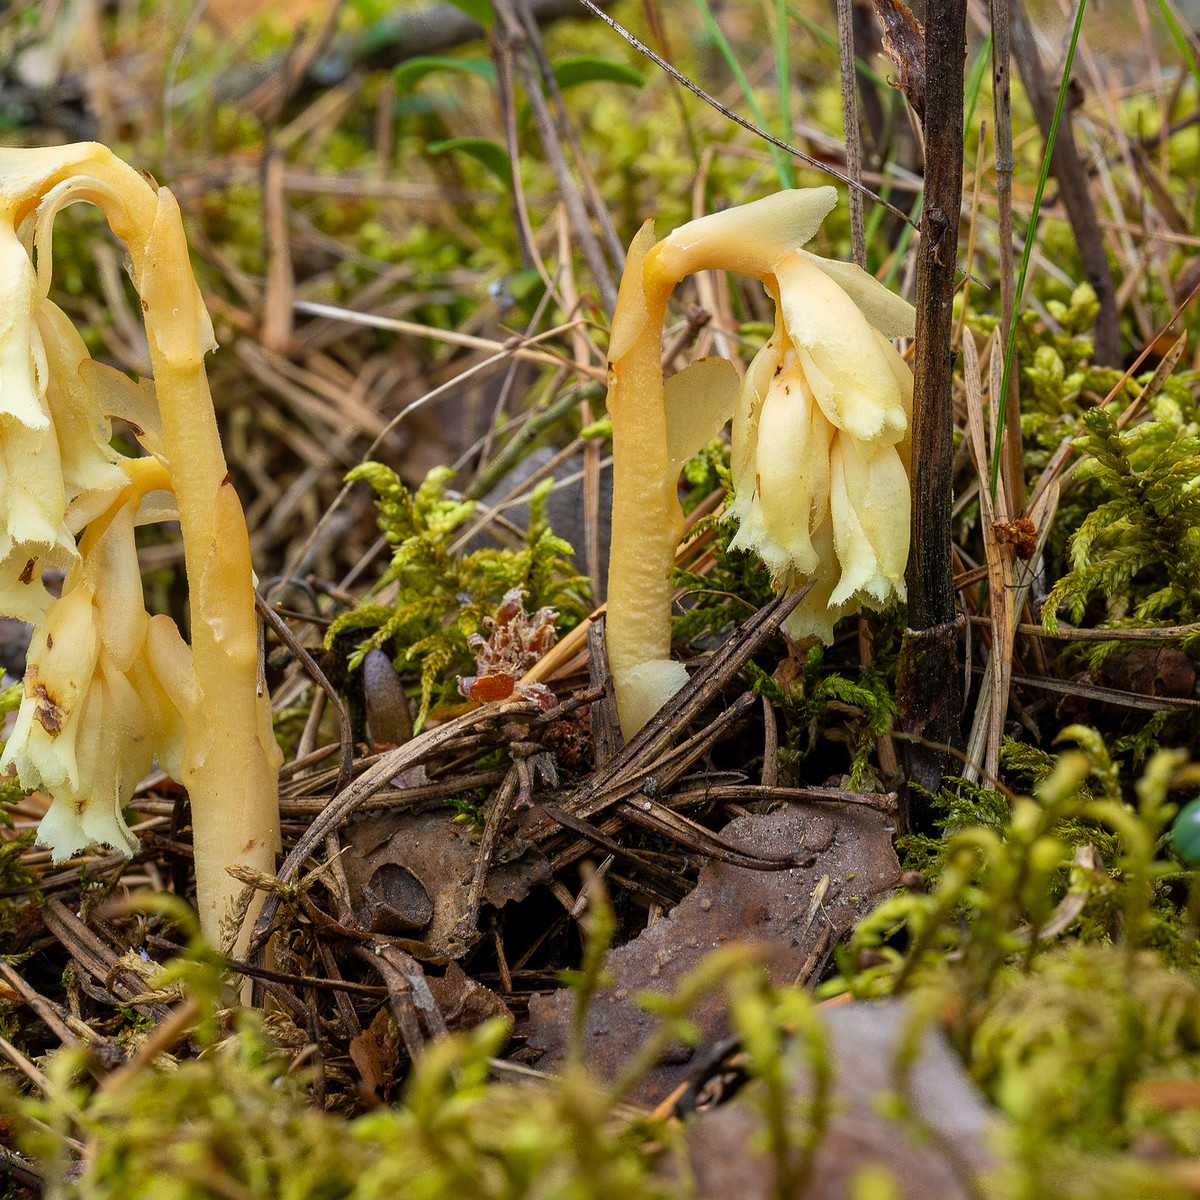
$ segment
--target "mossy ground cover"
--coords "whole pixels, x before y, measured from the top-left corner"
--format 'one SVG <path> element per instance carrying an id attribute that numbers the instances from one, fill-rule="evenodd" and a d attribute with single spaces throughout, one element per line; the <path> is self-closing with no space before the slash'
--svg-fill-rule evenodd
<path id="1" fill-rule="evenodd" d="M 12 1196 L 687 1196 L 682 1110 L 628 1103 L 639 1074 L 689 1041 L 701 997 L 722 995 L 762 1122 L 775 1195 L 802 1195 L 827 1113 L 790 1100 L 780 1066 L 797 1043 L 816 1081 L 834 1071 L 816 1012 L 822 998 L 902 996 L 916 1027 L 940 1027 L 1002 1120 L 992 1171 L 972 1184 L 982 1196 L 1192 1196 L 1200 1192 L 1200 896 L 1188 828 L 1171 838 L 1177 811 L 1200 793 L 1196 597 L 1200 595 L 1196 134 L 1200 48 L 1172 9 L 1086 12 L 1064 136 L 1078 144 L 1115 291 L 1094 288 L 1051 174 L 1036 224 L 1030 215 L 1045 148 L 1020 85 L 1013 92 L 1015 255 L 1033 242 L 1014 338 L 1023 494 L 985 530 L 968 424 L 994 426 L 1002 254 L 989 28 L 970 31 L 955 343 L 976 348 L 985 401 L 956 357 L 953 533 L 963 736 L 937 794 L 912 792 L 897 840 L 905 885 L 818 960 L 801 987 L 772 986 L 751 947 L 726 947 L 656 1007 L 662 1032 L 613 1080 L 590 1070 L 581 1017 L 555 1074 L 531 1067 L 529 998 L 569 980 L 581 1012 L 603 983 L 604 947 L 634 938 L 688 892 L 728 821 L 814 786 L 880 804 L 904 790 L 906 743 L 896 715 L 904 610 L 845 620 L 832 647 L 765 638 L 707 693 L 631 789 L 613 768 L 603 671 L 584 622 L 603 596 L 604 371 L 608 324 L 625 245 L 649 214 L 668 225 L 790 185 L 827 183 L 820 170 L 756 139 L 583 13 L 520 26 L 504 4 L 463 5 L 489 25 L 487 39 L 374 0 L 312 6 L 303 25 L 265 11 L 148 1 L 105 6 L 10 5 L 2 17 L 4 139 L 15 146 L 96 137 L 173 186 L 221 347 L 209 365 L 227 456 L 248 516 L 261 585 L 322 668 L 337 700 L 315 684 L 293 648 L 267 638 L 265 667 L 286 759 L 281 790 L 285 849 L 302 839 L 345 781 L 334 764 L 344 743 L 356 777 L 396 752 L 397 785 L 373 794 L 356 815 L 404 838 L 405 822 L 441 814 L 458 876 L 420 876 L 396 858 L 356 891 L 335 830 L 294 879 L 253 878 L 277 913 L 270 954 L 233 967 L 197 939 L 189 912 L 190 815 L 180 790 L 151 777 L 130 809 L 143 848 L 131 863 L 100 849 L 59 868 L 32 841 L 45 801 L 5 781 L 0 873 L 5 1162 Z M 839 171 L 846 167 L 835 19 L 826 5 L 700 5 L 614 5 L 611 15 L 723 104 Z M 719 519 L 730 466 L 724 437 L 687 464 L 681 484 L 690 540 L 679 560 L 675 654 L 697 668 L 772 601 L 769 577 Z M 148 371 L 135 296 L 94 210 L 75 206 L 57 223 L 55 297 L 98 357 L 134 375 Z M 506 592 L 554 609 L 562 652 L 543 675 L 559 709 L 520 708 L 473 726 L 460 686 Z M 919 213 L 923 169 L 918 131 L 866 8 L 858 14 L 860 136 L 867 184 L 905 212 Z M 773 305 L 753 281 L 698 276 L 677 293 L 663 347 L 668 370 L 714 352 L 746 363 L 772 330 Z M 910 297 L 916 289 L 914 232 L 886 208 L 867 202 L 865 267 Z M 151 525 L 139 545 L 149 603 L 185 618 L 178 531 Z M 1008 711 L 990 716 L 982 700 L 998 610 L 1015 622 Z M 997 555 L 1034 567 L 1019 611 L 992 604 Z M 692 825 L 634 823 L 631 796 L 653 808 L 683 794 Z M 554 822 L 540 805 L 607 796 L 583 829 Z M 849 259 L 851 221 L 839 204 L 814 250 Z M 1059 17 L 1028 5 L 1057 91 Z M 862 1198 L 907 1194 L 882 1164 L 856 1184 Z M 1104 360 L 1095 335 L 1106 304 L 1115 307 L 1120 352 Z M 413 908 L 454 901 L 457 920 L 416 924 Z M 995 777 L 972 751 L 1000 721 Z M 506 471 L 535 450 L 546 467 L 520 483 Z M 383 650 L 393 675 L 363 675 L 368 651 Z M 697 784 L 759 792 L 709 801 Z M 401 687 L 407 725 L 384 720 Z M 550 520 L 556 494 L 578 520 Z"/>

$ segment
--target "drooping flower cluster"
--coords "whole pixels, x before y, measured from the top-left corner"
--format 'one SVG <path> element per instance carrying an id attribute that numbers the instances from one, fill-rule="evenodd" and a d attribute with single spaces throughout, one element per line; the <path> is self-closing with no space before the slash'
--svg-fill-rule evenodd
<path id="1" fill-rule="evenodd" d="M 113 495 L 110 509 L 90 523 L 79 547 L 80 559 L 67 573 L 61 596 L 49 604 L 45 620 L 37 626 L 29 648 L 24 701 L 0 762 L 0 769 L 15 765 L 25 786 L 41 788 L 55 798 L 38 831 L 59 862 L 96 841 L 132 854 L 137 848 L 122 811 L 138 781 L 149 772 L 155 760 L 171 776 L 180 777 L 186 742 L 185 711 L 190 715 L 195 693 L 190 650 L 168 616 L 150 617 L 144 608 L 134 537 L 135 521 L 162 517 L 153 507 L 144 507 L 138 484 L 157 483 L 158 470 L 138 470 L 154 460 L 134 460 L 128 464 L 134 477 Z"/>
<path id="2" fill-rule="evenodd" d="M 728 514 L 740 524 L 733 545 L 758 552 L 781 592 L 813 584 L 787 622 L 790 634 L 832 640 L 833 623 L 843 615 L 903 597 L 909 533 L 908 443 L 912 401 L 912 375 L 889 339 L 913 335 L 914 309 L 853 264 L 825 260 L 801 250 L 836 202 L 835 188 L 792 190 L 686 224 L 656 244 L 649 221 L 631 247 L 614 317 L 610 344 L 608 408 L 613 421 L 614 467 L 613 533 L 607 625 L 609 656 L 624 734 L 631 737 L 688 678 L 682 666 L 670 659 L 669 581 L 682 521 L 676 492 L 679 469 L 732 416 L 732 474 L 736 492 Z M 671 290 L 686 274 L 706 269 L 728 270 L 759 278 L 776 302 L 776 328 L 739 383 L 732 365 L 712 359 L 695 363 L 663 384 L 661 368 L 661 325 Z"/>
<path id="3" fill-rule="evenodd" d="M 25 786 L 44 789 L 54 800 L 38 831 L 58 862 L 96 841 L 132 854 L 137 846 L 121 811 L 154 761 L 188 788 L 192 798 L 198 892 L 204 929 L 214 940 L 235 885 L 224 868 L 239 860 L 260 870 L 273 869 L 278 829 L 276 778 L 279 761 L 265 696 L 257 690 L 257 644 L 249 550 L 244 521 L 221 453 L 202 360 L 213 344 L 212 328 L 191 272 L 178 208 L 173 197 L 95 143 L 33 150 L 0 150 L 0 612 L 34 622 L 20 711 L 0 768 L 16 767 Z M 53 222 L 61 207 L 79 201 L 96 203 L 128 248 L 131 273 L 141 298 L 155 380 L 137 382 L 93 360 L 67 316 L 49 299 Z M 192 646 L 186 644 L 172 620 L 145 610 L 134 532 L 140 522 L 179 520 L 191 588 Z M 110 446 L 112 417 L 128 421 L 146 453 L 130 459 Z M 42 582 L 45 570 L 66 570 L 60 597 L 52 600 Z"/>
<path id="4" fill-rule="evenodd" d="M 0 440 L 3 446 L 3 553 L 0 559 L 0 611 L 35 623 L 22 706 L 0 768 L 16 765 L 25 786 L 44 788 L 55 800 L 39 834 L 59 861 L 94 841 L 132 852 L 135 844 L 121 813 L 134 785 L 149 769 L 156 753 L 177 768 L 182 755 L 182 722 L 151 667 L 146 648 L 150 619 L 143 605 L 133 529 L 146 488 L 135 487 L 134 478 L 168 487 L 167 471 L 153 460 L 128 460 L 109 444 L 112 416 L 132 416 L 120 402 L 136 388 L 122 375 L 93 362 L 69 318 L 48 298 L 52 223 L 61 206 L 97 195 L 98 180 L 61 174 L 82 157 L 77 150 L 0 151 Z M 42 581 L 44 570 L 66 570 L 61 599 L 51 600 Z M 87 530 L 78 548 L 74 536 L 86 526 Z"/>
<path id="5" fill-rule="evenodd" d="M 889 339 L 912 334 L 912 309 L 902 301 L 881 304 L 872 278 L 847 264 L 826 262 L 799 249 L 778 263 L 767 285 L 776 300 L 776 329 L 748 369 L 734 412 L 731 466 L 735 495 L 727 513 L 740 524 L 731 547 L 755 550 L 770 570 L 777 590 L 789 592 L 812 580 L 813 585 L 785 626 L 792 637 L 813 636 L 832 642 L 834 623 L 844 615 L 904 598 L 910 512 L 909 447 L 913 385 L 911 372 Z"/>

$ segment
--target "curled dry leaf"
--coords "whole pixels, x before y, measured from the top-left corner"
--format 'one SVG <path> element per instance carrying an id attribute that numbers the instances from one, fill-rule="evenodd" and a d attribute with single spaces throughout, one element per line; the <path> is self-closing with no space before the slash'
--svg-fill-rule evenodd
<path id="1" fill-rule="evenodd" d="M 1022 517 L 1009 521 L 995 521 L 993 527 L 998 542 L 1012 545 L 1016 556 L 1026 562 L 1032 558 L 1037 549 L 1038 533 L 1036 526 L 1030 519 Z"/>
<path id="2" fill-rule="evenodd" d="M 903 91 L 920 120 L 924 123 L 925 101 L 925 51 L 924 30 L 903 0 L 874 0 L 875 8 L 883 29 L 882 38 L 883 49 L 898 70 L 898 80 L 894 85 Z"/>
<path id="3" fill-rule="evenodd" d="M 526 614 L 522 605 L 523 591 L 518 587 L 507 591 L 493 617 L 483 618 L 492 631 L 487 639 L 477 633 L 470 635 L 467 643 L 476 654 L 477 676 L 458 677 L 459 692 L 464 696 L 482 703 L 507 699 L 515 693 L 538 704 L 545 712 L 556 706 L 557 700 L 553 693 L 542 684 L 517 684 L 518 680 L 556 643 L 555 623 L 558 613 L 546 606 L 531 614 Z"/>
<path id="4" fill-rule="evenodd" d="M 447 809 L 439 807 L 427 812 L 385 812 L 350 823 L 341 836 L 347 851 L 342 860 L 351 895 L 362 898 L 355 913 L 360 928 L 389 933 L 405 949 L 424 963 L 444 964 L 465 954 L 470 947 L 456 932 L 471 890 L 479 849 L 469 830 L 450 821 Z M 531 888 L 549 880 L 549 866 L 544 856 L 535 847 L 510 846 L 511 856 L 491 866 L 484 889 L 482 901 L 496 908 L 525 898 Z"/>

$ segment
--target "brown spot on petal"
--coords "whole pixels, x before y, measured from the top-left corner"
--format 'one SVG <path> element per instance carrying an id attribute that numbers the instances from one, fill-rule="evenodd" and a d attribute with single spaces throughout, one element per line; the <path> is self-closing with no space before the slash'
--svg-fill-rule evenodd
<path id="1" fill-rule="evenodd" d="M 35 567 L 38 560 L 35 557 L 28 560 L 18 577 L 19 581 L 23 584 L 29 584 L 32 580 Z"/>
<path id="2" fill-rule="evenodd" d="M 46 647 L 47 651 L 53 650 L 54 643 L 52 634 L 49 632 L 47 632 L 46 639 Z"/>
<path id="3" fill-rule="evenodd" d="M 34 716 L 49 736 L 56 737 L 61 733 L 64 711 L 62 707 L 49 693 L 44 683 L 33 683 L 32 696 L 34 700 Z"/>

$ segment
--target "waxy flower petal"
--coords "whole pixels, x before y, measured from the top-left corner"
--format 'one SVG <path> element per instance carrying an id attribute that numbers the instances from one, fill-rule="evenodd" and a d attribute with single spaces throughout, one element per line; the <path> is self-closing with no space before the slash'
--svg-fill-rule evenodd
<path id="1" fill-rule="evenodd" d="M 29 665 L 24 676 L 24 696 L 15 725 L 0 759 L 0 771 L 15 766 L 25 786 L 40 788 L 54 795 L 80 795 L 81 779 L 76 754 L 76 735 L 99 655 L 90 590 L 81 583 L 52 604 L 45 624 L 36 629 L 28 653 Z"/>
<path id="2" fill-rule="evenodd" d="M 901 439 L 907 426 L 899 384 L 867 318 L 846 291 L 832 277 L 813 264 L 810 257 L 796 254 L 783 259 L 775 269 L 788 340 L 798 351 L 811 387 L 828 420 L 863 441 L 892 443 Z"/>
<path id="3" fill-rule="evenodd" d="M 848 435 L 839 432 L 835 449 L 831 457 L 831 482 L 830 505 L 834 536 L 841 575 L 828 603 L 838 606 L 853 601 L 873 607 L 886 604 L 894 596 L 904 597 L 903 575 L 908 549 L 909 479 L 894 446 L 877 447 L 865 460 Z"/>

